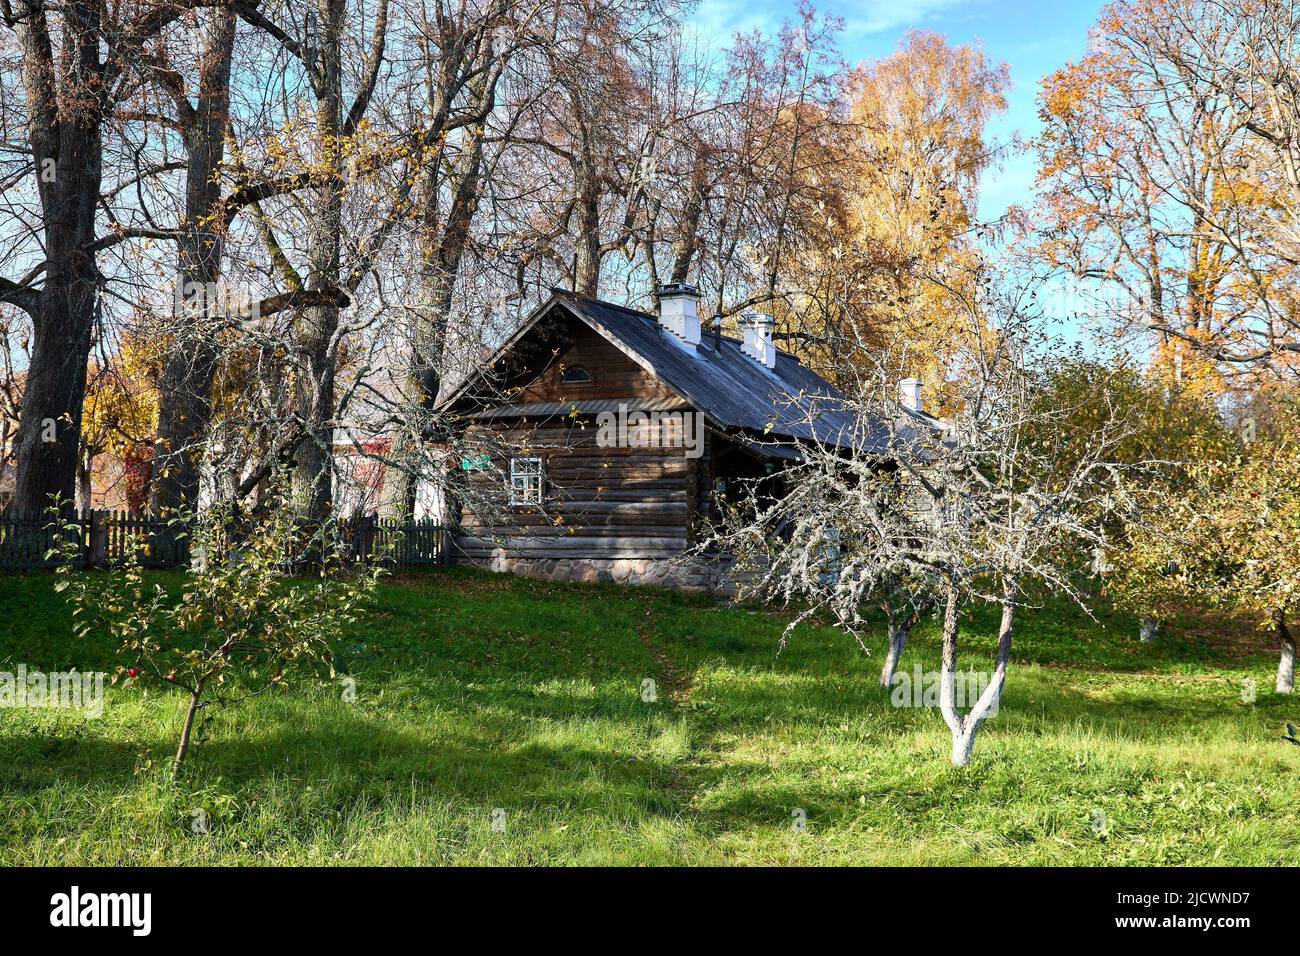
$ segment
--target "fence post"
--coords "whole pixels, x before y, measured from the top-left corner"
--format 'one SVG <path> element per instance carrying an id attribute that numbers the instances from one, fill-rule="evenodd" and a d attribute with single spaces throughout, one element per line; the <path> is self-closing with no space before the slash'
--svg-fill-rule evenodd
<path id="1" fill-rule="evenodd" d="M 108 541 L 108 512 L 102 509 L 89 511 L 89 551 L 87 563 L 89 567 L 102 567 L 107 563 Z"/>

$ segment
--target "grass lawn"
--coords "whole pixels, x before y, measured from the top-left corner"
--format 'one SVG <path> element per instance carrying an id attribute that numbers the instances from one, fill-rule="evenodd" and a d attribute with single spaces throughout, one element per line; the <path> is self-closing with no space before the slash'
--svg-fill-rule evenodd
<path id="1" fill-rule="evenodd" d="M 343 702 L 338 686 L 316 680 L 209 715 L 177 788 L 167 778 L 183 708 L 180 695 L 110 686 L 102 718 L 66 711 L 0 709 L 0 864 L 1290 864 L 1300 860 L 1300 750 L 1278 739 L 1286 721 L 1300 722 L 1300 700 L 1272 693 L 1273 649 L 1248 627 L 1210 620 L 1184 621 L 1153 646 L 1138 643 L 1134 621 L 1116 614 L 1095 622 L 1062 606 L 1024 613 L 1002 710 L 982 731 L 969 769 L 948 765 L 949 734 L 936 710 L 895 708 L 876 682 L 880 661 L 831 629 L 803 628 L 779 654 L 782 616 L 649 589 L 548 584 L 457 569 L 384 583 L 366 620 L 347 640 L 339 664 L 357 683 L 356 703 Z M 0 670 L 113 670 L 112 647 L 71 637 L 68 612 L 47 574 L 0 578 Z M 989 668 L 996 622 L 992 614 L 970 620 L 962 668 Z M 927 623 L 905 653 L 903 668 L 938 666 L 937 630 Z M 1244 704 L 1241 683 L 1248 676 L 1258 683 L 1257 701 Z M 191 832 L 197 808 L 212 820 L 207 834 Z M 657 682 L 658 701 L 641 700 L 646 677 Z M 492 828 L 494 808 L 504 809 L 504 833 Z M 806 814 L 806 830 L 791 826 L 797 809 Z"/>

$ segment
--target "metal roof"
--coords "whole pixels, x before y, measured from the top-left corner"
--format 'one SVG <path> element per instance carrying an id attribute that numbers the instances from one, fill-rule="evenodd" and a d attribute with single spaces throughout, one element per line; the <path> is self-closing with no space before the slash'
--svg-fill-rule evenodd
<path id="1" fill-rule="evenodd" d="M 662 327 L 654 315 L 556 289 L 551 300 L 538 309 L 522 327 L 504 343 L 494 359 L 512 348 L 541 317 L 558 306 L 580 319 L 648 370 L 722 429 L 747 431 L 772 441 L 779 438 L 812 441 L 884 454 L 888 445 L 888 429 L 882 422 L 861 423 L 846 396 L 784 351 L 777 350 L 775 367 L 770 370 L 743 352 L 739 341 L 705 333 L 699 346 L 688 346 Z M 448 405 L 467 391 L 468 381 L 443 401 Z"/>
<path id="2" fill-rule="evenodd" d="M 855 434 L 860 424 L 847 399 L 837 389 L 785 352 L 777 350 L 775 368 L 769 369 L 741 351 L 741 343 L 731 338 L 704 334 L 698 347 L 687 346 L 662 327 L 654 315 L 571 294 L 559 294 L 564 306 L 611 340 L 625 344 L 657 376 L 719 426 L 788 438 L 814 440 L 833 445 L 870 445 Z M 885 428 L 871 428 L 878 433 L 884 450 Z"/>

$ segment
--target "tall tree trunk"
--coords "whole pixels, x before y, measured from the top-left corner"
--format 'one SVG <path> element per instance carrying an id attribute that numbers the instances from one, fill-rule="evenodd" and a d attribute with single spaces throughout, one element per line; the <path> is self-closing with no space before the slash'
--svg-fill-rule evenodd
<path id="1" fill-rule="evenodd" d="M 669 282 L 674 283 L 687 283 L 699 241 L 699 224 L 704 204 L 704 194 L 708 186 L 707 179 L 707 163 L 703 144 L 696 143 L 697 154 L 692 173 L 690 188 L 677 233 L 672 246 L 672 265 Z"/>
<path id="2" fill-rule="evenodd" d="M 332 508 L 334 418 L 336 405 L 335 368 L 336 349 L 333 339 L 339 325 L 340 309 L 332 305 L 313 305 L 302 310 L 295 324 L 295 343 L 297 350 L 294 402 L 295 410 L 305 430 L 305 437 L 294 450 L 292 478 L 294 496 L 308 519 L 316 523 L 326 520 Z M 340 259 L 342 182 L 338 180 L 321 190 L 318 211 L 310 227 L 308 289 L 315 291 L 327 291 L 336 287 Z"/>
<path id="3" fill-rule="evenodd" d="M 36 514 L 48 507 L 54 495 L 70 503 L 75 495 L 80 430 L 95 309 L 95 279 L 93 263 L 89 254 L 70 251 L 66 240 L 50 246 L 47 283 L 41 294 L 39 313 L 34 319 L 33 349 L 25 388 L 16 445 L 17 466 L 14 504 L 19 513 Z M 65 230 L 47 227 L 47 234 Z"/>
<path id="4" fill-rule="evenodd" d="M 1296 645 L 1287 625 L 1284 611 L 1277 611 L 1274 616 L 1276 632 L 1281 645 L 1281 654 L 1276 678 L 1275 689 L 1277 693 L 1292 693 L 1294 688 Z"/>
<path id="5" fill-rule="evenodd" d="M 293 494 L 311 521 L 323 521 L 332 509 L 333 441 L 335 410 L 335 334 L 338 329 L 340 309 L 333 305 L 312 305 L 302 311 L 296 324 L 297 356 L 294 405 L 307 435 L 294 451 Z M 322 166 L 329 172 L 321 186 L 313 190 L 313 214 L 308 225 L 308 290 L 328 293 L 339 288 L 341 250 L 344 150 L 341 42 L 346 0 L 318 0 L 320 58 L 315 79 L 317 134 Z"/>
<path id="6" fill-rule="evenodd" d="M 452 196 L 445 223 L 440 221 L 441 178 L 437 154 L 421 173 L 423 260 L 421 307 L 415 321 L 409 359 L 408 387 L 412 404 L 418 409 L 420 421 L 414 424 L 417 445 L 432 439 L 430 417 L 442 385 L 448 329 L 455 290 L 483 191 L 483 135 L 470 128 L 448 185 Z M 476 115 L 486 118 L 494 108 L 496 83 L 501 71 L 499 62 L 486 70 L 471 87 Z M 414 472 L 416 463 L 410 460 L 411 470 L 396 472 L 396 498 L 400 518 L 413 519 L 420 479 Z M 418 459 L 411 448 L 404 457 Z"/>
<path id="7" fill-rule="evenodd" d="M 295 449 L 293 465 L 293 487 L 295 497 L 307 517 L 316 523 L 327 518 L 332 508 L 333 442 L 335 404 L 335 366 L 331 339 L 338 327 L 339 309 L 333 306 L 314 306 L 305 309 L 297 325 L 297 345 L 300 350 L 297 371 L 295 408 L 306 429 L 306 437 Z"/>
<path id="8" fill-rule="evenodd" d="M 43 286 L 32 310 L 33 342 L 16 441 L 17 468 L 14 504 L 16 511 L 35 514 L 48 506 L 54 494 L 71 503 L 75 490 L 78 450 L 89 354 L 97 312 L 98 273 L 94 257 L 95 217 L 102 176 L 102 64 L 99 58 L 100 6 L 86 0 L 70 0 L 64 15 L 80 28 L 66 38 L 56 67 L 44 5 L 34 0 L 15 3 L 16 28 L 22 52 L 23 81 L 27 99 L 29 136 L 42 211 L 46 262 Z M 40 174 L 52 167 L 53 177 Z"/>
<path id="9" fill-rule="evenodd" d="M 577 94 L 571 94 L 580 140 L 577 146 L 574 172 L 576 180 L 576 229 L 573 291 L 592 298 L 598 295 L 602 263 L 600 231 L 600 211 L 601 181 L 595 158 L 592 154 L 591 132 L 583 120 L 582 104 Z"/>
<path id="10" fill-rule="evenodd" d="M 212 289 L 221 277 L 225 227 L 217 217 L 221 194 L 218 172 L 224 159 L 225 138 L 229 127 L 229 87 L 236 16 L 231 8 L 215 8 L 206 29 L 198 82 L 197 106 L 192 108 L 182 97 L 177 103 L 187 154 L 185 211 L 183 234 L 178 243 L 178 293 L 182 296 L 195 286 Z M 160 379 L 160 401 L 150 511 L 157 516 L 197 505 L 200 483 L 201 447 L 210 427 L 212 388 L 218 354 L 210 329 L 217 316 L 206 296 L 202 316 L 178 315 L 175 337 Z"/>

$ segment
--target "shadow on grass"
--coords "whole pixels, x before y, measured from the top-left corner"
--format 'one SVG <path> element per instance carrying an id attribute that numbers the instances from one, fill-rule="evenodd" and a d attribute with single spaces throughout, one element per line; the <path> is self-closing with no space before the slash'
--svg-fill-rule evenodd
<path id="1" fill-rule="evenodd" d="M 607 805 L 612 795 L 635 802 L 646 813 L 674 814 L 680 810 L 670 788 L 672 758 L 658 758 L 649 746 L 636 755 L 580 739 L 569 742 L 520 735 L 520 721 L 508 712 L 467 721 L 465 714 L 454 715 L 457 727 L 446 721 L 424 730 L 336 707 L 312 717 L 271 719 L 259 713 L 256 734 L 239 734 L 237 723 L 252 716 L 234 711 L 219 719 L 225 725 L 194 745 L 183 770 L 179 791 L 210 787 L 260 793 L 283 781 L 296 787 L 330 791 L 339 801 L 378 800 L 418 788 L 424 799 L 448 803 L 536 801 L 582 811 Z M 0 785 L 10 800 L 38 797 L 43 791 L 75 789 L 98 802 L 140 787 L 141 754 L 152 754 L 155 765 L 147 774 L 148 781 L 164 787 L 175 745 L 174 736 L 122 741 L 34 732 L 6 738 L 1 749 L 5 766 Z M 640 740 L 652 739 L 653 727 L 634 727 Z"/>

